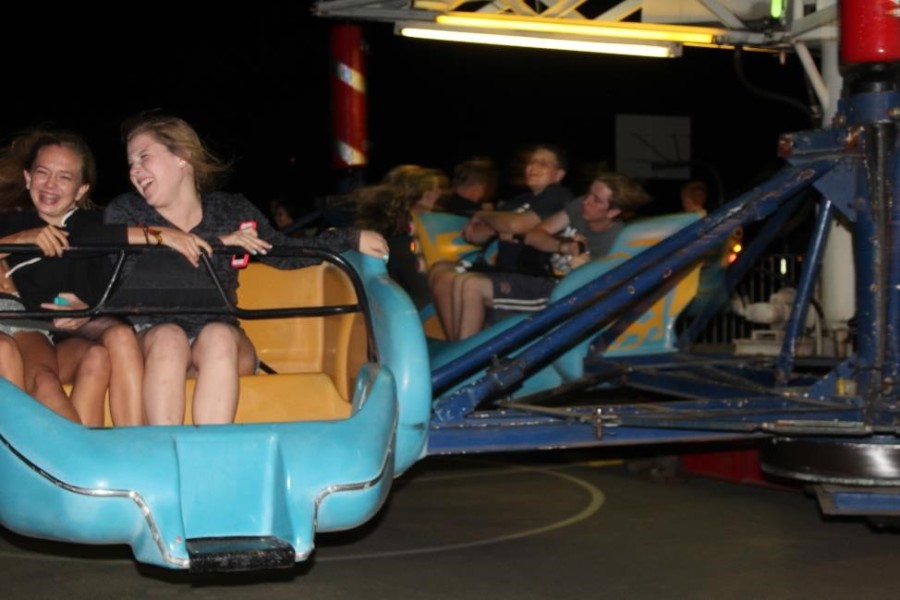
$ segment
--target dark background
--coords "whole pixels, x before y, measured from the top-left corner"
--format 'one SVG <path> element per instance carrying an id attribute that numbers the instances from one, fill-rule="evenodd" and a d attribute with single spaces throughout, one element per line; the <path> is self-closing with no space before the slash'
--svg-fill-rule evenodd
<path id="1" fill-rule="evenodd" d="M 138 112 L 157 109 L 188 119 L 217 153 L 235 162 L 228 188 L 243 192 L 263 208 L 278 191 L 289 190 L 300 209 L 312 209 L 315 198 L 334 192 L 349 173 L 333 169 L 330 100 L 329 30 L 336 22 L 313 17 L 306 1 L 271 6 L 211 4 L 207 14 L 185 14 L 192 4 L 156 4 L 87 14 L 84 9 L 33 9 L 7 20 L 7 77 L 0 127 L 5 142 L 24 128 L 46 123 L 74 129 L 85 135 L 99 157 L 100 181 L 94 196 L 101 204 L 128 187 L 119 123 Z M 713 171 L 721 178 L 726 196 L 745 190 L 781 164 L 774 154 L 779 133 L 811 128 L 810 116 L 785 100 L 808 105 L 809 94 L 797 57 L 743 52 L 737 62 L 732 51 L 687 48 L 681 59 L 643 59 L 407 40 L 394 35 L 391 24 L 365 23 L 369 143 L 369 166 L 355 173 L 372 182 L 398 163 L 415 163 L 450 171 L 456 162 L 472 154 L 490 154 L 506 169 L 524 143 L 553 141 L 569 150 L 572 166 L 569 184 L 578 191 L 582 165 L 604 161 L 614 166 L 615 116 L 620 113 L 691 116 L 694 174 L 708 179 Z M 677 210 L 676 182 L 647 181 L 658 211 Z"/>

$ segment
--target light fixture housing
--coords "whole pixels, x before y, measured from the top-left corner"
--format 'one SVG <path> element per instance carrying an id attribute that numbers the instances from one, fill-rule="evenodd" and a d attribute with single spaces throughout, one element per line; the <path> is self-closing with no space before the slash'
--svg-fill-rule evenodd
<path id="1" fill-rule="evenodd" d="M 441 25 L 454 27 L 575 36 L 589 38 L 617 38 L 634 41 L 673 42 L 684 44 L 715 45 L 718 38 L 726 32 L 720 28 L 628 22 L 535 17 L 521 18 L 509 15 L 479 14 L 459 12 L 449 12 L 435 16 L 435 22 Z"/>
<path id="2" fill-rule="evenodd" d="M 536 32 L 495 29 L 487 30 L 475 28 L 454 27 L 426 22 L 402 22 L 396 24 L 395 31 L 402 36 L 411 38 L 520 47 L 540 49 L 553 49 L 570 51 L 600 53 L 647 57 L 676 57 L 681 55 L 681 44 L 669 41 L 631 41 L 627 39 L 580 36 L 557 33 L 550 35 Z"/>

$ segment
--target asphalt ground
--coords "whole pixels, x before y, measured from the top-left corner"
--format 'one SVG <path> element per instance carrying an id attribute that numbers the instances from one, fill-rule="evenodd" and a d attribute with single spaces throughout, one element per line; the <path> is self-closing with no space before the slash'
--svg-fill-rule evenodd
<path id="1" fill-rule="evenodd" d="M 492 599 L 603 598 L 772 599 L 900 598 L 900 534 L 859 520 L 822 517 L 815 499 L 800 488 L 742 484 L 670 470 L 662 474 L 647 468 L 647 457 L 623 461 L 606 450 L 425 458 L 396 481 L 386 506 L 374 520 L 353 531 L 317 536 L 317 548 L 311 559 L 289 570 L 248 574 L 195 575 L 137 564 L 127 547 L 89 547 L 32 540 L 0 528 L 0 587 L 3 599 L 193 598 L 342 599 Z"/>

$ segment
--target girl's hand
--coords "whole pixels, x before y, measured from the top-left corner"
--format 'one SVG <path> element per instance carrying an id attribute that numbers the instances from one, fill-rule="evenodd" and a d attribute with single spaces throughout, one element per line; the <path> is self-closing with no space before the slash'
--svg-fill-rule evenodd
<path id="1" fill-rule="evenodd" d="M 359 245 L 358 250 L 363 254 L 385 260 L 389 259 L 389 247 L 387 242 L 381 234 L 371 230 L 363 230 L 360 234 Z"/>
<path id="2" fill-rule="evenodd" d="M 256 228 L 247 227 L 218 237 L 225 246 L 236 246 L 244 248 L 252 255 L 265 254 L 272 248 L 272 244 L 259 237 Z"/>
<path id="3" fill-rule="evenodd" d="M 9 266 L 6 260 L 0 259 L 0 293 L 13 294 L 17 293 L 15 285 L 11 277 L 8 277 Z"/>
<path id="4" fill-rule="evenodd" d="M 65 249 L 69 248 L 68 237 L 68 232 L 62 230 L 53 225 L 47 225 L 46 227 L 31 229 L 19 232 L 15 239 L 15 243 L 19 243 L 34 244 L 39 246 L 44 255 L 50 257 L 61 257 Z"/>
<path id="5" fill-rule="evenodd" d="M 42 303 L 41 307 L 49 310 L 62 311 L 81 310 L 89 308 L 87 304 L 79 298 L 74 293 L 63 292 L 58 295 L 54 302 L 50 303 Z M 53 324 L 57 329 L 75 330 L 87 323 L 91 319 L 88 317 L 79 317 L 77 318 L 67 317 L 53 319 Z"/>
<path id="6" fill-rule="evenodd" d="M 213 251 L 211 245 L 205 240 L 197 235 L 172 228 L 158 228 L 161 233 L 162 244 L 177 251 L 181 254 L 195 267 L 199 266 L 201 253 L 205 253 L 210 257 Z"/>

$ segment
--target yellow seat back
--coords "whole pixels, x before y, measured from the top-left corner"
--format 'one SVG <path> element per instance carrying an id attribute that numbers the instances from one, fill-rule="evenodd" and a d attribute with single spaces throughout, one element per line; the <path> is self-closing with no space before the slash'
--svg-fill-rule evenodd
<path id="1" fill-rule="evenodd" d="M 260 360 L 278 373 L 293 372 L 321 372 L 323 363 L 322 350 L 324 335 L 323 317 L 307 318 L 241 319 L 241 326 L 253 342 Z M 318 265 L 296 270 L 280 270 L 261 263 L 252 262 L 239 274 L 238 301 L 240 308 L 251 309 L 321 306 L 323 301 L 323 280 L 325 265 Z"/>
<path id="2" fill-rule="evenodd" d="M 255 345 L 260 360 L 278 373 L 322 372 L 331 377 L 338 392 L 349 401 L 358 368 L 368 359 L 368 344 L 364 316 L 359 312 L 322 317 L 297 317 L 273 319 L 242 319 L 241 325 Z M 356 304 L 357 297 L 349 277 L 340 269 L 327 263 L 300 269 L 281 270 L 253 261 L 239 276 L 238 300 L 241 307 L 246 309 L 327 306 Z"/>

